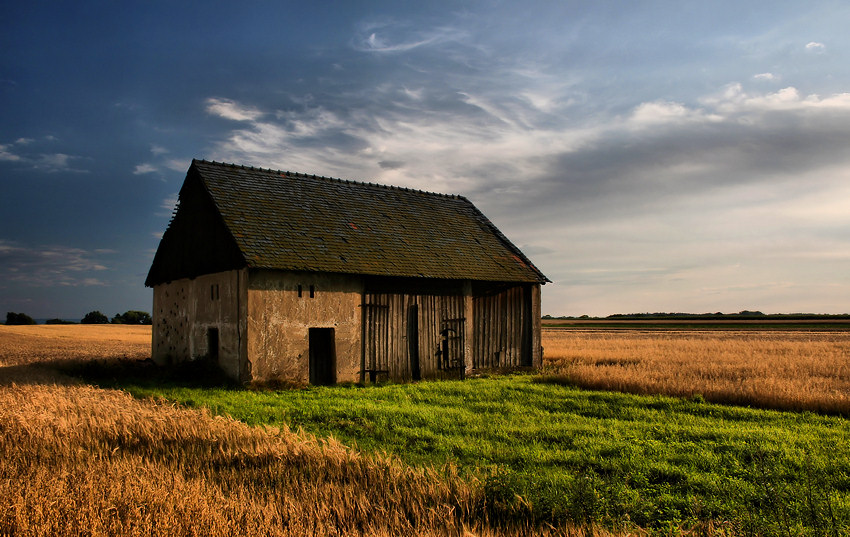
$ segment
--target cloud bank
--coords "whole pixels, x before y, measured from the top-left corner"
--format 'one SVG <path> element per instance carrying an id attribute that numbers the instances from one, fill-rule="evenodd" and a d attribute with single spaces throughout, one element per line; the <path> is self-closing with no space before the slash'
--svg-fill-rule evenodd
<path id="1" fill-rule="evenodd" d="M 92 252 L 77 248 L 62 246 L 48 246 L 36 248 L 21 245 L 15 242 L 0 239 L 0 279 L 5 283 L 1 284 L 4 288 L 9 285 L 39 287 L 72 286 L 101 286 L 106 284 L 93 274 L 109 269 L 95 258 L 115 252 L 104 250 Z"/>

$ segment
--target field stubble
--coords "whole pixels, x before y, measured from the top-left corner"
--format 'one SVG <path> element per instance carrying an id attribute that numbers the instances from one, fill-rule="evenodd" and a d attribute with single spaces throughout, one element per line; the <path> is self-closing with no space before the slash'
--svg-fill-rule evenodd
<path id="1" fill-rule="evenodd" d="M 580 330 L 551 328 L 543 330 L 544 358 L 544 380 L 586 388 L 640 394 L 663 394 L 680 397 L 700 396 L 710 402 L 776 409 L 850 415 L 850 332 L 760 331 L 666 331 Z"/>

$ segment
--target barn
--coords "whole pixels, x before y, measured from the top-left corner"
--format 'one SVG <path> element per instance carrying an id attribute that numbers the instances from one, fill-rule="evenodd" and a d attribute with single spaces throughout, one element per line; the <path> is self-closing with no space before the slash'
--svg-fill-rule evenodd
<path id="1" fill-rule="evenodd" d="M 182 186 L 175 211 L 162 237 L 144 285 L 153 288 L 152 359 L 161 364 L 204 358 L 214 360 L 229 376 L 242 382 L 279 380 L 298 383 L 327 384 L 346 381 L 411 380 L 462 377 L 475 371 L 540 366 L 542 356 L 540 337 L 540 289 L 548 280 L 466 197 L 200 160 L 193 160 Z"/>

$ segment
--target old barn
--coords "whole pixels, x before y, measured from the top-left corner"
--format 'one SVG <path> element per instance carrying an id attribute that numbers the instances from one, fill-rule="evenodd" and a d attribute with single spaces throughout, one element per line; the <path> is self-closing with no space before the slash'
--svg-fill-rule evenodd
<path id="1" fill-rule="evenodd" d="M 400 381 L 458 377 L 476 370 L 540 366 L 542 355 L 540 340 L 540 287 L 549 280 L 470 201 L 460 196 L 212 162 L 193 160 L 184 182 L 174 214 L 164 233 L 144 285 L 153 287 L 153 359 L 160 364 L 210 357 L 230 376 L 241 381 L 282 380 L 317 384 L 384 379 Z"/>

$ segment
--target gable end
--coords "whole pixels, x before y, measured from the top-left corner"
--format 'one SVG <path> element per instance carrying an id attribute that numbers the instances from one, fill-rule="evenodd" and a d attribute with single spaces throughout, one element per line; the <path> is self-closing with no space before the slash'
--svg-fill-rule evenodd
<path id="1" fill-rule="evenodd" d="M 177 207 L 170 223 L 161 240 L 144 285 L 152 287 L 158 284 L 183 278 L 193 278 L 202 275 L 246 267 L 246 262 L 233 237 L 224 222 L 219 211 L 196 170 L 191 167 L 179 194 Z"/>

